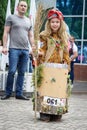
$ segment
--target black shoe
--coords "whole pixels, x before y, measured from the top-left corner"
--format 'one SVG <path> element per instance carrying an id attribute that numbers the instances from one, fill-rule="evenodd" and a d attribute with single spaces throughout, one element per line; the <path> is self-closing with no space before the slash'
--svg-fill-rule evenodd
<path id="1" fill-rule="evenodd" d="M 40 120 L 42 121 L 49 122 L 50 120 L 50 115 L 48 114 L 40 113 Z"/>
<path id="2" fill-rule="evenodd" d="M 30 99 L 26 97 L 23 95 L 19 95 L 21 96 L 16 96 L 16 99 L 27 100 L 28 100 Z"/>
<path id="3" fill-rule="evenodd" d="M 1 100 L 5 100 L 10 98 L 12 96 L 8 95 L 5 95 L 1 97 Z"/>

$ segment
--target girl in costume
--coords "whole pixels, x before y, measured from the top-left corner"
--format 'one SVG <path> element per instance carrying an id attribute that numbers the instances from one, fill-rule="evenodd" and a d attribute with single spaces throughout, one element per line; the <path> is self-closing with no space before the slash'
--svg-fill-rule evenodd
<path id="1" fill-rule="evenodd" d="M 70 65 L 70 61 L 68 49 L 68 36 L 66 30 L 66 23 L 64 21 L 63 14 L 58 10 L 53 9 L 48 11 L 47 20 L 45 27 L 45 30 L 40 33 L 39 38 L 41 45 L 40 43 L 40 48 L 38 54 L 38 61 L 37 59 L 38 64 L 49 63 L 61 63 L 61 64 L 63 63 L 68 65 L 69 67 Z M 53 120 L 57 120 L 59 117 L 60 116 L 47 114 L 41 113 L 40 114 L 40 119 L 43 120 L 48 121 Z"/>

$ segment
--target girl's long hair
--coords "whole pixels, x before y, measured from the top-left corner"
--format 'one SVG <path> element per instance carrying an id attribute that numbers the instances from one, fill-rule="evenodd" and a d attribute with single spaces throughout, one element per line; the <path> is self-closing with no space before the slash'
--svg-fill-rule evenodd
<path id="1" fill-rule="evenodd" d="M 57 34 L 58 38 L 60 38 L 61 43 L 65 45 L 63 46 L 68 46 L 68 34 L 66 30 L 66 26 L 67 26 L 65 22 L 64 21 L 64 20 L 59 21 L 62 22 L 60 24 L 60 28 L 58 29 Z M 50 20 L 47 20 L 47 21 L 45 25 L 45 34 L 49 37 L 52 33 L 52 31 L 50 27 Z"/>

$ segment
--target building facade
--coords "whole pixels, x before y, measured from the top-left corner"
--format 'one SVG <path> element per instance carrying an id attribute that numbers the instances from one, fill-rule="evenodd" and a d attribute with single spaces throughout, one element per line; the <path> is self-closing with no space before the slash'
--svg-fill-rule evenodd
<path id="1" fill-rule="evenodd" d="M 56 0 L 56 7 L 60 10 L 61 10 L 64 15 L 64 18 L 69 28 L 69 30 L 70 34 L 74 36 L 76 40 L 76 44 L 78 47 L 78 55 L 77 60 L 75 66 L 75 80 L 87 81 L 87 7 L 86 9 L 87 4 L 87 0 Z"/>

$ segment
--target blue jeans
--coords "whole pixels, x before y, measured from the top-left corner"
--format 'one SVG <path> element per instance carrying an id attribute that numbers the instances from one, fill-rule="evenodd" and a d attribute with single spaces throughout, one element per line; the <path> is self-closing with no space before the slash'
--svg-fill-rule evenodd
<path id="1" fill-rule="evenodd" d="M 71 65 L 71 71 L 69 72 L 71 81 L 73 85 L 74 77 L 74 61 L 71 61 L 70 67 Z"/>
<path id="2" fill-rule="evenodd" d="M 14 75 L 15 75 L 17 69 L 18 73 L 16 83 L 16 89 L 15 87 L 16 94 L 17 96 L 22 95 L 23 91 L 23 85 L 24 79 L 24 75 L 26 71 L 28 61 L 29 55 L 29 51 L 28 50 L 16 49 L 9 49 L 9 67 L 7 80 L 6 91 L 6 95 L 11 95 L 13 88 L 14 79 Z"/>

